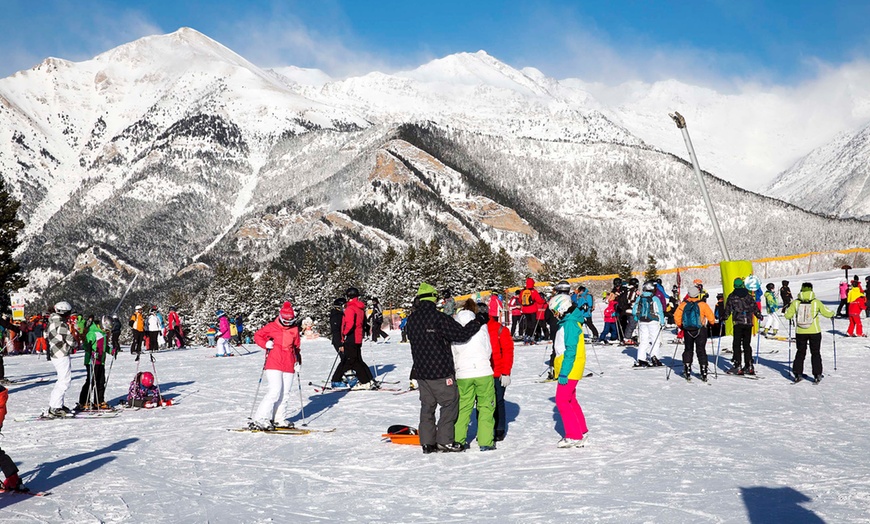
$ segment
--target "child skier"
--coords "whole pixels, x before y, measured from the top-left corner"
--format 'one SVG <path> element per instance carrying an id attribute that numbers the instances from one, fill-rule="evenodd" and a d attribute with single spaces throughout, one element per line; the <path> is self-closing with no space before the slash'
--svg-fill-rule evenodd
<path id="1" fill-rule="evenodd" d="M 266 360 L 264 364 L 264 373 L 268 382 L 268 390 L 261 403 L 251 424 L 252 429 L 274 430 L 276 426 L 293 427 L 285 422 L 286 416 L 282 413 L 280 418 L 276 418 L 277 413 L 290 389 L 297 364 L 301 364 L 299 327 L 295 321 L 295 313 L 290 302 L 284 302 L 282 307 L 276 318 L 255 333 L 254 338 L 256 344 L 266 350 Z"/>
<path id="2" fill-rule="evenodd" d="M 619 340 L 618 331 L 616 324 L 617 321 L 616 316 L 616 309 L 617 301 L 613 299 L 608 302 L 608 303 L 603 312 L 604 322 L 604 327 L 598 340 L 601 343 L 608 344 L 608 335 L 611 337 L 610 340 Z"/>
<path id="3" fill-rule="evenodd" d="M 560 321 L 554 344 L 557 355 L 554 364 L 558 377 L 558 383 L 555 397 L 556 405 L 564 426 L 565 436 L 557 444 L 559 448 L 584 447 L 588 442 L 588 429 L 582 409 L 577 401 L 576 394 L 577 383 L 584 375 L 586 354 L 582 327 L 585 322 L 586 314 L 572 305 L 569 295 L 555 295 L 550 301 L 549 307 Z"/>
<path id="4" fill-rule="evenodd" d="M 26 492 L 30 490 L 24 486 L 18 474 L 18 468 L 8 455 L 0 448 L 0 468 L 4 472 L 5 479 L 2 485 L 2 490 Z M 0 385 L 0 432 L 2 428 L 7 412 L 8 391 L 4 386 Z"/>
<path id="5" fill-rule="evenodd" d="M 764 295 L 764 300 L 766 316 L 762 332 L 766 337 L 772 337 L 776 335 L 780 326 L 778 316 L 778 312 L 781 306 L 778 302 L 775 292 L 775 285 L 772 283 L 768 283 Z"/>
<path id="6" fill-rule="evenodd" d="M 459 409 L 454 431 L 454 440 L 467 448 L 467 434 L 472 412 L 476 402 L 478 411 L 477 439 L 481 451 L 495 450 L 494 431 L 495 391 L 493 371 L 490 361 L 492 354 L 488 330 L 485 326 L 466 342 L 452 344 L 452 351 L 459 394 Z M 477 317 L 477 306 L 472 299 L 467 299 L 463 309 L 455 316 L 460 325 L 465 326 Z"/>

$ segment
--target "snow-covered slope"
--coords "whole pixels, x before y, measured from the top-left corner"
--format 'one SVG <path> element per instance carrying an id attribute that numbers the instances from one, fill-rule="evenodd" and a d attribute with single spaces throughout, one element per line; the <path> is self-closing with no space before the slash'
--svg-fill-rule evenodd
<path id="1" fill-rule="evenodd" d="M 828 144 L 813 151 L 790 168 L 782 173 L 767 187 L 766 192 L 771 195 L 817 213 L 870 220 L 870 125 L 855 133 L 844 133 Z"/>
<path id="2" fill-rule="evenodd" d="M 866 522 L 870 482 L 869 435 L 866 429 L 866 399 L 870 392 L 867 338 L 843 338 L 846 320 L 837 320 L 837 367 L 833 365 L 832 334 L 823 332 L 822 351 L 825 378 L 820 385 L 789 383 L 789 343 L 761 339 L 758 381 L 726 376 L 730 336 L 706 346 L 711 363 L 711 385 L 682 380 L 679 354 L 672 362 L 673 344 L 662 348 L 663 362 L 676 368 L 665 381 L 666 368 L 632 371 L 634 350 L 587 346 L 586 370 L 596 375 L 579 381 L 576 394 L 589 426 L 590 446 L 582 449 L 557 449 L 563 429 L 553 401 L 555 384 L 537 382 L 544 367 L 544 347 L 518 348 L 506 393 L 507 435 L 494 452 L 478 452 L 476 422 L 469 430 L 471 448 L 464 453 L 423 455 L 419 447 L 385 443 L 380 436 L 391 424 L 419 425 L 419 394 L 363 391 L 318 394 L 307 382 L 325 379 L 336 355 L 328 339 L 302 340 L 303 366 L 285 401 L 286 414 L 296 425 L 335 432 L 293 436 L 227 432 L 248 422 L 263 361 L 263 351 L 248 345 L 235 358 L 204 358 L 213 352 L 201 347 L 155 354 L 157 377 L 164 396 L 178 402 L 167 409 L 128 411 L 113 419 L 18 422 L 13 419 L 45 410 L 54 381 L 54 367 L 33 355 L 6 356 L 6 377 L 43 381 L 11 386 L 2 448 L 17 462 L 24 480 L 33 490 L 52 491 L 48 498 L 0 494 L 4 522 L 149 522 L 153 523 L 368 522 L 586 522 L 615 523 Z M 405 389 L 411 364 L 409 346 L 397 343 L 399 331 L 391 331 L 393 344 L 364 344 L 363 359 L 393 387 Z M 106 397 L 114 403 L 124 397 L 138 367 L 126 349 L 113 364 Z M 770 281 L 812 281 L 821 300 L 836 305 L 839 271 L 812 275 L 771 275 Z M 66 404 L 73 405 L 85 375 L 81 352 L 73 357 L 73 379 Z M 593 320 L 601 327 L 600 307 Z"/>

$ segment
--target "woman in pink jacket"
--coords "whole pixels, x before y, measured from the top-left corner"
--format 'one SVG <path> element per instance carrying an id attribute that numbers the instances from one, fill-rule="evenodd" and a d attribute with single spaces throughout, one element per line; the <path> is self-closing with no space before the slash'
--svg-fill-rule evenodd
<path id="1" fill-rule="evenodd" d="M 254 338 L 255 343 L 266 350 L 266 357 L 264 371 L 268 384 L 268 389 L 257 411 L 251 426 L 257 429 L 271 430 L 278 426 L 289 427 L 284 414 L 276 420 L 277 410 L 283 405 L 284 397 L 288 394 L 294 376 L 296 363 L 301 364 L 299 328 L 291 302 L 285 302 L 275 320 L 267 324 L 255 333 Z"/>

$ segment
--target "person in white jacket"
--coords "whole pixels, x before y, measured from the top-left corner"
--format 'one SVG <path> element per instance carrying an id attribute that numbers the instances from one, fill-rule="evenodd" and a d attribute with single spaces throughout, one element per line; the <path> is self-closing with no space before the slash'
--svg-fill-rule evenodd
<path id="1" fill-rule="evenodd" d="M 468 342 L 452 345 L 452 350 L 457 384 L 459 392 L 459 410 L 455 428 L 455 441 L 467 447 L 467 432 L 475 402 L 477 402 L 478 418 L 477 440 L 481 451 L 495 450 L 494 434 L 495 390 L 491 357 L 492 351 L 487 328 L 483 327 Z M 473 300 L 467 299 L 463 310 L 456 314 L 456 320 L 464 326 L 476 318 L 478 309 Z"/>

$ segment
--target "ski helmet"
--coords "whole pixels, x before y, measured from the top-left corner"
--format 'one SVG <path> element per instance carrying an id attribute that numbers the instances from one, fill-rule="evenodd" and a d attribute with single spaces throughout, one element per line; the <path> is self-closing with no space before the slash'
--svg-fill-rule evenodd
<path id="1" fill-rule="evenodd" d="M 215 316 L 219 318 L 226 315 L 225 311 L 221 309 L 217 309 L 215 313 Z"/>
<path id="2" fill-rule="evenodd" d="M 766 285 L 766 289 L 769 291 L 773 291 L 775 289 L 775 285 L 773 283 L 769 283 Z"/>
<path id="3" fill-rule="evenodd" d="M 620 287 L 623 282 L 621 278 L 619 277 L 615 277 L 612 281 L 614 287 Z"/>
<path id="4" fill-rule="evenodd" d="M 554 287 L 554 289 L 557 293 L 564 294 L 570 293 L 571 289 L 570 284 L 565 280 L 560 280 Z"/>
<path id="5" fill-rule="evenodd" d="M 639 281 L 637 278 L 631 277 L 628 282 L 630 287 L 638 287 L 639 285 Z"/>
<path id="6" fill-rule="evenodd" d="M 334 306 L 343 306 L 346 304 L 346 300 L 342 297 L 341 297 L 334 299 Z"/>
<path id="7" fill-rule="evenodd" d="M 550 299 L 548 303 L 549 307 L 554 314 L 560 317 L 564 315 L 573 304 L 569 296 L 564 294 L 557 294 Z"/>
<path id="8" fill-rule="evenodd" d="M 355 287 L 348 287 L 345 293 L 345 296 L 349 299 L 358 298 L 360 295 L 359 290 Z"/>
<path id="9" fill-rule="evenodd" d="M 656 285 L 652 282 L 645 282 L 643 285 L 643 291 L 648 292 L 652 292 L 656 290 Z"/>
<path id="10" fill-rule="evenodd" d="M 154 375 L 150 372 L 143 372 L 140 377 L 140 384 L 148 389 L 154 385 Z"/>
<path id="11" fill-rule="evenodd" d="M 64 314 L 69 314 L 72 309 L 71 305 L 66 301 L 62 301 L 55 304 L 54 308 L 56 313 L 63 315 Z"/>
<path id="12" fill-rule="evenodd" d="M 703 285 L 703 281 L 700 279 L 694 279 L 692 283 L 693 285 L 697 286 L 701 286 Z"/>

